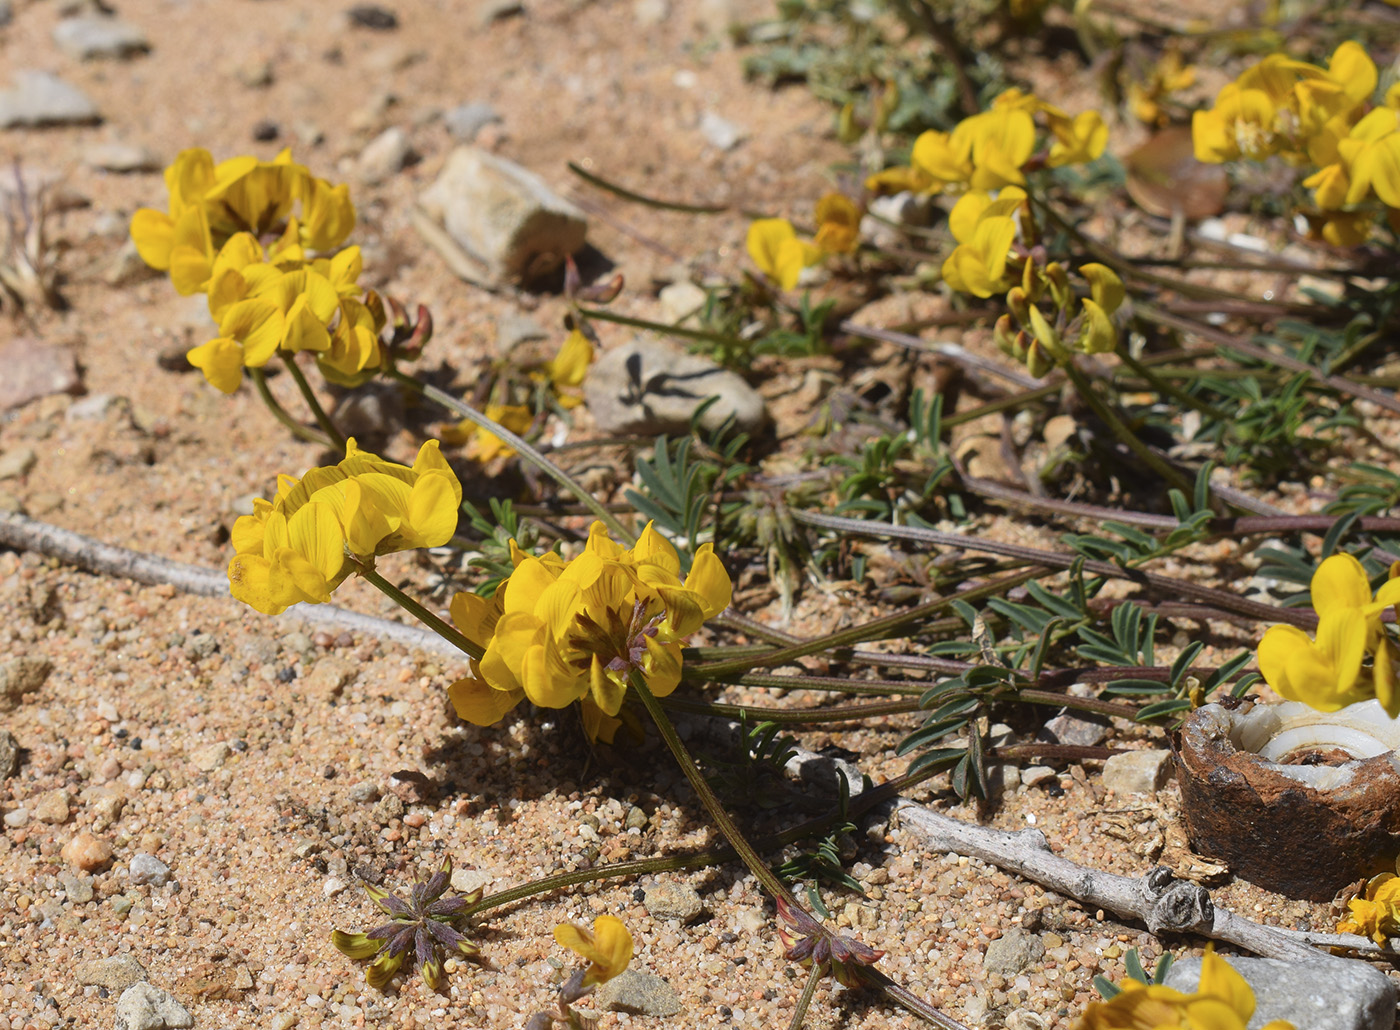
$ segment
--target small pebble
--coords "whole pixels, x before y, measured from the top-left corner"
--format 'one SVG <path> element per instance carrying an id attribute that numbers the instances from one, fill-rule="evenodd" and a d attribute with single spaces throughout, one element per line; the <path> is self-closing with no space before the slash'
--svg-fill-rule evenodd
<path id="1" fill-rule="evenodd" d="M 94 872 L 104 868 L 110 863 L 113 857 L 113 849 L 109 844 L 88 831 L 82 831 L 65 844 L 61 853 L 62 859 L 83 872 Z"/>
<path id="2" fill-rule="evenodd" d="M 130 860 L 127 877 L 132 884 L 139 885 L 165 886 L 171 875 L 170 867 L 154 856 L 146 853 L 137 853 Z"/>

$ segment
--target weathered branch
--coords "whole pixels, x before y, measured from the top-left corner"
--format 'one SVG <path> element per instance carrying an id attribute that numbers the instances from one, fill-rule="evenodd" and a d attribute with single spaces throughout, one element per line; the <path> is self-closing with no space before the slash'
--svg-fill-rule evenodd
<path id="1" fill-rule="evenodd" d="M 15 513 L 0 513 L 0 546 L 45 554 L 97 574 L 124 578 L 148 585 L 169 585 L 189 594 L 212 597 L 229 597 L 228 580 L 224 571 L 178 562 L 116 546 Z M 438 635 L 422 628 L 358 613 L 330 605 L 298 605 L 292 617 L 313 624 L 332 625 L 395 643 L 461 659 L 463 654 Z"/>
<path id="2" fill-rule="evenodd" d="M 1128 877 L 1091 869 L 1051 853 L 1045 834 L 1038 830 L 1004 831 L 975 826 L 906 801 L 895 804 L 899 820 L 916 832 L 931 849 L 976 858 L 1033 881 L 1084 904 L 1143 922 L 1154 935 L 1164 932 L 1192 933 L 1230 942 L 1261 956 L 1321 964 L 1334 958 L 1314 946 L 1340 946 L 1372 955 L 1383 952 L 1366 938 L 1348 934 L 1314 934 L 1263 925 L 1215 907 L 1206 888 L 1177 878 L 1161 866 L 1140 877 Z"/>

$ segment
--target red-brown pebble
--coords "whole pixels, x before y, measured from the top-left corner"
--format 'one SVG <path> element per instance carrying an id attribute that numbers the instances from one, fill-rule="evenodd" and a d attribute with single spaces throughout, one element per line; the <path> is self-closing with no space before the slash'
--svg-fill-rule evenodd
<path id="1" fill-rule="evenodd" d="M 93 872 L 104 868 L 113 859 L 113 851 L 110 845 L 90 832 L 83 831 L 71 839 L 62 849 L 62 858 L 71 865 L 85 872 Z"/>

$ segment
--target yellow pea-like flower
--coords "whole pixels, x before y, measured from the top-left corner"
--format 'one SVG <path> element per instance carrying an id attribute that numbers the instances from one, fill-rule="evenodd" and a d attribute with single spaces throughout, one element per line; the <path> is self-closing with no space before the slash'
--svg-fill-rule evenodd
<path id="1" fill-rule="evenodd" d="M 298 602 L 322 603 L 353 568 L 352 558 L 362 562 L 393 551 L 444 545 L 456 530 L 462 486 L 440 454 L 437 441 L 425 442 L 411 468 L 360 450 L 353 439 L 347 442 L 347 457 L 337 465 L 314 468 L 301 478 L 280 477 L 276 498 L 255 502 L 253 514 L 236 520 L 231 537 L 236 552 L 228 571 L 232 596 L 263 612 L 276 615 Z"/>
<path id="2" fill-rule="evenodd" d="M 1260 671 L 1269 685 L 1285 699 L 1300 701 L 1322 711 L 1333 711 L 1375 696 L 1392 717 L 1400 716 L 1400 691 L 1396 687 L 1394 650 L 1381 625 L 1381 610 L 1400 602 L 1400 579 L 1389 579 L 1374 596 L 1360 562 L 1350 555 L 1337 554 L 1324 561 L 1315 572 L 1311 584 L 1312 601 L 1319 618 L 1315 640 L 1295 626 L 1278 625 L 1268 628 L 1257 650 Z M 1368 652 L 1375 658 L 1369 669 L 1363 666 Z"/>
<path id="3" fill-rule="evenodd" d="M 582 980 L 583 987 L 601 984 L 619 975 L 627 968 L 634 950 L 633 939 L 621 920 L 609 915 L 600 915 L 595 920 L 591 931 L 574 924 L 559 924 L 553 932 L 557 943 L 576 953 L 590 964 Z"/>
<path id="4" fill-rule="evenodd" d="M 472 676 L 453 684 L 448 694 L 461 718 L 479 725 L 491 725 L 522 700 L 555 709 L 582 702 L 585 728 L 609 741 L 619 725 L 629 675 L 640 674 L 658 697 L 671 693 L 681 680 L 681 641 L 730 604 L 733 585 L 710 544 L 700 546 L 685 580 L 680 579 L 680 561 L 673 547 L 649 524 L 630 550 L 609 539 L 602 523 L 594 523 L 583 553 L 567 563 L 552 554 L 537 558 L 514 551 L 515 569 L 489 602 L 460 595 L 451 606 L 456 626 L 485 651 L 480 661 L 472 664 Z"/>
<path id="5" fill-rule="evenodd" d="M 985 298 L 1005 290 L 1013 281 L 1007 270 L 1011 249 L 1017 234 L 1016 213 L 1026 198 L 1025 191 L 1009 186 L 994 199 L 987 193 L 979 191 L 964 194 L 949 216 L 949 226 L 959 244 L 945 261 L 942 270 L 944 279 L 952 289 Z"/>
<path id="6" fill-rule="evenodd" d="M 1209 948 L 1203 958 L 1197 991 L 1189 994 L 1164 986 L 1128 979 L 1119 984 L 1122 990 L 1112 1000 L 1091 1003 L 1075 1025 L 1075 1030 L 1245 1030 L 1256 1006 L 1255 996 L 1247 981 L 1221 957 Z M 1295 1030 L 1293 1023 L 1275 1019 L 1260 1030 Z"/>
<path id="7" fill-rule="evenodd" d="M 785 218 L 756 219 L 750 225 L 746 239 L 746 249 L 755 266 L 766 276 L 785 290 L 792 290 L 798 283 L 802 270 L 820 260 L 820 252 L 815 246 L 798 238 L 792 225 Z"/>

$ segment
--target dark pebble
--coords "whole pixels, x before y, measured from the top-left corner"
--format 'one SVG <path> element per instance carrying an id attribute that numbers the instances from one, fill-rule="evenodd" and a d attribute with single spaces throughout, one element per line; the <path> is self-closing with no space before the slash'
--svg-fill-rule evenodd
<path id="1" fill-rule="evenodd" d="M 638 903 L 644 903 L 646 895 L 645 889 L 638 888 L 634 890 L 633 895 L 634 901 Z"/>
<path id="2" fill-rule="evenodd" d="M 241 752 L 246 752 L 249 746 L 245 740 L 241 739 L 235 739 L 231 746 L 234 751 Z"/>
<path id="3" fill-rule="evenodd" d="M 292 683 L 297 677 L 297 673 L 293 667 L 286 667 L 278 671 L 277 677 L 280 682 L 285 683 Z"/>
<path id="4" fill-rule="evenodd" d="M 382 31 L 397 29 L 399 23 L 397 17 L 392 11 L 375 4 L 361 4 L 350 8 L 348 14 L 352 23 L 365 28 Z"/>
<path id="5" fill-rule="evenodd" d="M 138 737 L 132 737 L 130 741 L 130 746 L 132 750 L 140 751 L 142 747 L 142 738 Z"/>
<path id="6" fill-rule="evenodd" d="M 256 123 L 252 130 L 252 137 L 255 141 L 268 142 L 276 140 L 280 134 L 280 128 L 276 123 L 270 120 L 264 119 Z"/>
<path id="7" fill-rule="evenodd" d="M 125 739 L 128 735 L 129 731 L 124 728 L 118 728 L 113 731 L 113 736 L 119 739 Z"/>
<path id="8" fill-rule="evenodd" d="M 335 645 L 338 647 L 352 647 L 355 641 L 353 635 L 347 631 L 339 634 L 335 639 Z"/>
<path id="9" fill-rule="evenodd" d="M 334 779 L 337 774 L 337 771 L 335 767 L 331 765 L 327 765 L 323 770 L 322 774 L 323 778 L 329 780 Z"/>
<path id="10" fill-rule="evenodd" d="M 738 936 L 732 932 L 727 931 L 720 934 L 719 939 L 721 943 L 728 944 L 734 943 L 738 940 Z"/>

